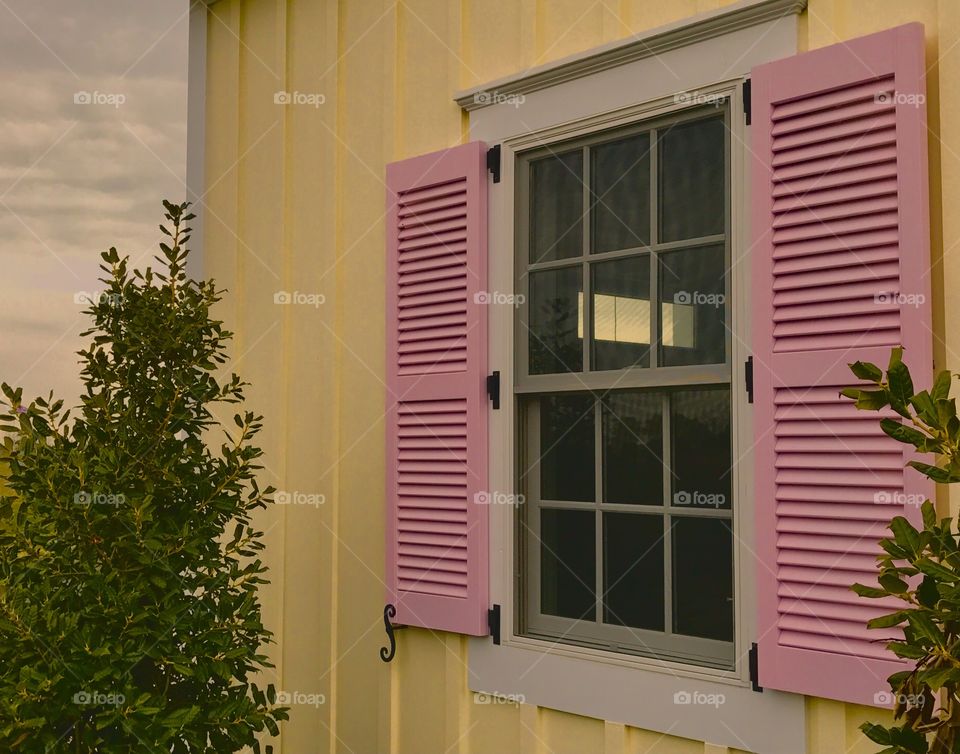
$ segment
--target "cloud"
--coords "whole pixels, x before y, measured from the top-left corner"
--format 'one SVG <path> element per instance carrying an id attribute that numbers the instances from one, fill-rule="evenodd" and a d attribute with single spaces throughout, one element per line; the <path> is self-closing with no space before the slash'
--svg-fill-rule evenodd
<path id="1" fill-rule="evenodd" d="M 3 272 L 0 289 L 0 379 L 22 384 L 26 395 L 46 394 L 50 389 L 72 401 L 80 393 L 76 352 L 83 345 L 78 333 L 87 325 L 72 297 L 77 290 L 98 290 L 99 253 L 112 245 L 146 263 L 158 242 L 161 198 L 184 198 L 188 2 L 131 3 L 127 0 L 96 0 L 68 4 L 58 0 L 5 0 L 0 5 L 0 97 L 4 103 L 0 117 L 0 258 Z"/>

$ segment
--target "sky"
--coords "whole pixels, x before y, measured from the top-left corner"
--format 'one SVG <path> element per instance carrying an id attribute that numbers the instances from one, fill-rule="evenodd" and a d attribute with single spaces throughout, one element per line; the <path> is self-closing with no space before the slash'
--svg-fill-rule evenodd
<path id="1" fill-rule="evenodd" d="M 78 336 L 87 324 L 77 294 L 99 291 L 99 254 L 113 245 L 142 267 L 150 261 L 160 237 L 161 200 L 182 201 L 185 195 L 188 0 L 0 0 L 0 319 L 0 380 L 24 388 L 24 400 L 52 391 L 72 406 L 81 392 L 76 352 L 85 342 Z"/>

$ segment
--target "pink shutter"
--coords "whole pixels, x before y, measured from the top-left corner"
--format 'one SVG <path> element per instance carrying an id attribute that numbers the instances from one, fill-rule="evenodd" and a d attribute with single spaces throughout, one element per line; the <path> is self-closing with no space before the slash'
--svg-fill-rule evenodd
<path id="1" fill-rule="evenodd" d="M 487 488 L 487 312 L 475 295 L 487 289 L 487 195 L 486 146 L 480 142 L 471 143 L 387 165 L 387 411 L 386 415 L 387 503 L 387 600 L 398 608 L 395 623 L 485 636 L 488 601 L 488 532 L 485 496 L 477 496 Z"/>
<path id="2" fill-rule="evenodd" d="M 876 412 L 859 412 L 837 393 L 855 382 L 847 365 L 859 359 L 886 367 L 891 347 L 901 345 L 919 388 L 930 386 L 932 355 L 930 319 L 928 187 L 924 91 L 924 36 L 921 24 L 911 24 L 757 67 L 752 73 L 753 339 L 755 370 L 755 491 L 760 685 L 766 687 L 867 704 L 888 688 L 885 677 L 903 667 L 879 640 L 891 633 L 866 629 L 867 619 L 889 611 L 883 604 L 857 597 L 848 587 L 855 582 L 874 583 L 876 543 L 893 516 L 920 517 L 911 495 L 933 496 L 932 485 L 904 465 L 911 455 L 880 431 Z"/>

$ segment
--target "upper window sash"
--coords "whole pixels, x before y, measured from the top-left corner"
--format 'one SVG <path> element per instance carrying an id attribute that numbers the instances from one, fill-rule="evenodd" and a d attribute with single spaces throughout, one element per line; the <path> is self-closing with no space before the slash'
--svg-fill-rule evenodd
<path id="1" fill-rule="evenodd" d="M 731 109 L 723 96 L 714 104 L 689 108 L 578 139 L 542 145 L 517 154 L 515 169 L 515 292 L 520 294 L 515 321 L 515 391 L 520 393 L 562 390 L 604 389 L 612 386 L 639 387 L 729 383 L 732 346 L 730 328 L 730 245 L 731 168 L 729 132 Z M 661 239 L 658 199 L 661 192 L 658 133 L 660 141 L 671 129 L 718 117 L 724 127 L 722 229 L 695 238 Z M 662 268 L 669 252 L 722 245 L 723 275 L 721 310 L 723 314 L 722 360 L 714 357 L 713 362 L 675 365 L 659 362 L 661 319 L 668 306 L 687 307 L 659 300 Z M 597 148 L 649 133 L 649 238 L 624 248 L 594 250 L 594 214 L 599 203 L 594 198 L 590 156 Z M 596 368 L 593 340 L 593 315 L 599 298 L 608 309 L 636 301 L 617 301 L 613 295 L 592 296 L 593 276 L 602 263 L 643 258 L 650 267 L 647 307 L 651 345 L 645 365 L 619 368 Z M 573 154 L 581 152 L 579 247 L 575 256 L 531 261 L 531 164 L 544 157 Z M 530 370 L 531 332 L 532 276 L 553 271 L 554 276 L 566 271 L 579 279 L 565 281 L 579 287 L 579 300 L 566 315 L 576 321 L 579 355 L 568 348 L 556 359 L 566 370 Z M 559 350 L 547 343 L 538 350 L 555 353 Z"/>

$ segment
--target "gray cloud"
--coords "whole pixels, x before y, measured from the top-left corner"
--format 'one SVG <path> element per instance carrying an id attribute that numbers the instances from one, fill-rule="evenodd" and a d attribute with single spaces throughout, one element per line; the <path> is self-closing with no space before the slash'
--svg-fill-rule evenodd
<path id="1" fill-rule="evenodd" d="M 112 245 L 142 262 L 148 261 L 157 243 L 161 198 L 179 199 L 184 197 L 188 2 L 99 0 L 68 4 L 58 0 L 0 0 L 0 149 L 0 323 L 0 379 L 22 385 L 29 396 L 53 391 L 71 400 L 80 392 L 75 352 L 83 345 L 78 335 L 86 323 L 73 299 L 75 292 L 97 290 L 99 253 Z"/>

